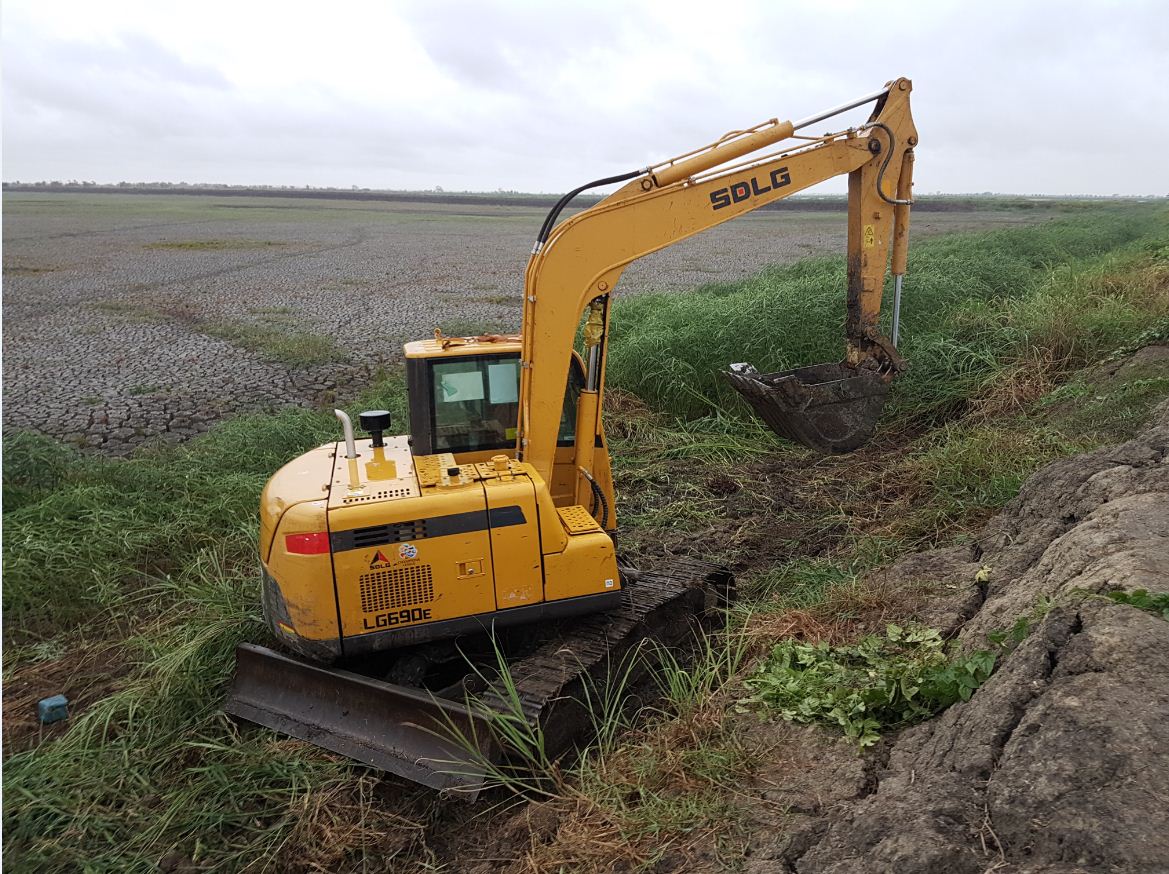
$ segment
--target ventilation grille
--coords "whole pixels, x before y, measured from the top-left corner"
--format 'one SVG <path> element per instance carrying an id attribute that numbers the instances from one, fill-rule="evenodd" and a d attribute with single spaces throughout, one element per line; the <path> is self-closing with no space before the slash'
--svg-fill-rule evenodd
<path id="1" fill-rule="evenodd" d="M 401 607 L 432 602 L 434 598 L 431 565 L 425 564 L 375 571 L 361 575 L 359 579 L 362 611 L 368 613 L 380 612 Z"/>
<path id="2" fill-rule="evenodd" d="M 409 488 L 396 488 L 392 489 L 382 490 L 373 494 L 347 497 L 342 499 L 342 504 L 351 504 L 360 502 L 382 500 L 393 498 L 409 497 L 413 495 L 413 490 Z"/>
<path id="3" fill-rule="evenodd" d="M 425 519 L 393 525 L 372 526 L 356 529 L 352 532 L 352 544 L 349 548 L 364 548 L 394 543 L 400 543 L 427 538 L 427 528 Z"/>

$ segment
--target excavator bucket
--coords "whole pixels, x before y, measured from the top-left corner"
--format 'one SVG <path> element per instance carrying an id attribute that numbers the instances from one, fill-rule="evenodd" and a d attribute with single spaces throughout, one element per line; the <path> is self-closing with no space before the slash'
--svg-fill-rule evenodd
<path id="1" fill-rule="evenodd" d="M 346 671 L 318 666 L 247 642 L 237 647 L 236 673 L 224 708 L 228 713 L 436 789 L 454 791 L 472 801 L 486 781 L 482 763 L 499 761 L 503 757 L 484 716 L 457 702 L 416 689 L 396 685 Z M 478 745 L 478 751 L 470 752 L 452 739 L 456 734 Z"/>
<path id="2" fill-rule="evenodd" d="M 773 432 L 792 441 L 825 453 L 845 453 L 857 449 L 870 439 L 883 408 L 889 388 L 888 377 L 874 371 L 850 367 L 843 363 L 826 363 L 775 373 L 759 373 L 751 364 L 732 364 L 724 374 L 730 383 L 746 400 Z"/>

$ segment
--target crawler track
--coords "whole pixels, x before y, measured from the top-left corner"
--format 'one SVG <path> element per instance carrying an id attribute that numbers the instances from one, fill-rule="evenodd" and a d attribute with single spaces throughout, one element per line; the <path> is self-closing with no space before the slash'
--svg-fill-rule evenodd
<path id="1" fill-rule="evenodd" d="M 370 765 L 440 789 L 454 789 L 473 799 L 485 782 L 479 762 L 504 759 L 509 752 L 492 733 L 488 710 L 515 713 L 516 702 L 500 682 L 486 688 L 475 701 L 438 695 L 345 670 L 326 668 L 249 643 L 237 650 L 237 668 L 225 708 L 230 713 Z M 733 579 L 726 569 L 700 562 L 682 561 L 668 569 L 643 572 L 625 587 L 621 609 L 565 623 L 550 639 L 508 665 L 519 708 L 529 723 L 543 729 L 547 751 L 553 756 L 566 749 L 587 731 L 586 700 L 595 700 L 615 674 L 635 683 L 652 665 L 652 651 L 645 651 L 647 658 L 634 658 L 645 641 L 672 648 L 692 640 L 696 627 L 720 622 L 718 609 L 733 597 Z M 479 754 L 467 753 L 449 739 L 451 725 L 478 742 Z"/>

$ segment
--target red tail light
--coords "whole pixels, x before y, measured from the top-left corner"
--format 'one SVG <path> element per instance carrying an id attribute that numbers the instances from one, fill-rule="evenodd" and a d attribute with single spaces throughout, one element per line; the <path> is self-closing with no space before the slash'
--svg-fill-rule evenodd
<path id="1" fill-rule="evenodd" d="M 312 555 L 325 554 L 330 551 L 330 541 L 328 532 L 317 532 L 313 533 L 292 534 L 286 535 L 286 551 L 293 554 Z"/>

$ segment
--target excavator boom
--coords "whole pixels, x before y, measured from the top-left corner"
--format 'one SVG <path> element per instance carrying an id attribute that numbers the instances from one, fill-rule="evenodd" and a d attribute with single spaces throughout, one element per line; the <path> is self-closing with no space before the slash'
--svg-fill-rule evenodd
<path id="1" fill-rule="evenodd" d="M 626 184 L 595 206 L 555 226 L 547 220 L 528 265 L 525 280 L 521 398 L 518 444 L 520 456 L 541 471 L 549 468 L 554 451 L 560 388 L 577 326 L 586 307 L 602 311 L 606 327 L 611 295 L 625 267 L 637 258 L 839 175 L 848 174 L 848 272 L 845 299 L 845 356 L 840 363 L 778 374 L 759 374 L 743 368 L 728 378 L 777 433 L 825 451 L 848 451 L 870 437 L 890 379 L 906 367 L 891 341 L 877 329 L 890 244 L 894 241 L 894 274 L 903 274 L 913 148 L 918 141 L 909 106 L 910 80 L 897 78 L 880 91 L 798 122 L 771 121 L 727 136 L 710 145 L 622 178 Z M 794 147 L 758 154 L 792 137 L 796 131 L 868 102 L 876 104 L 868 121 L 861 126 L 799 141 Z M 590 351 L 586 390 L 590 410 L 601 406 L 607 329 Z M 591 433 L 578 431 L 577 447 L 595 444 L 602 432 L 599 417 L 584 415 L 577 423 L 594 426 Z M 588 482 L 582 473 L 580 495 L 587 494 Z"/>

